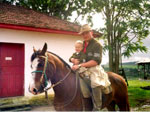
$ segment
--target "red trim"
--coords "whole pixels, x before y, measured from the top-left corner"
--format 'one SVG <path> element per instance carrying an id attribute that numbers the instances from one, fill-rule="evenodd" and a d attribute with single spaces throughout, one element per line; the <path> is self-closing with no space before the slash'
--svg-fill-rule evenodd
<path id="1" fill-rule="evenodd" d="M 62 34 L 73 35 L 77 35 L 78 36 L 80 35 L 76 32 L 68 31 L 58 30 L 52 29 L 40 28 L 30 27 L 18 25 L 6 24 L 0 23 L 0 28 L 5 28 L 10 29 L 21 30 L 30 31 L 43 32 L 51 33 Z"/>

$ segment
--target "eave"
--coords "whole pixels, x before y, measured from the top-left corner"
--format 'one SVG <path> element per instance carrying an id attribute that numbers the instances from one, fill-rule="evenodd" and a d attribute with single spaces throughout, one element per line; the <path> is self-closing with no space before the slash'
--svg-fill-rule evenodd
<path id="1" fill-rule="evenodd" d="M 29 31 L 42 32 L 50 33 L 61 34 L 70 35 L 74 35 L 78 36 L 80 35 L 76 32 L 68 31 L 59 30 L 44 28 L 38 28 L 27 26 L 18 25 L 8 24 L 0 23 L 0 28 L 4 28 L 8 29 L 19 30 Z"/>

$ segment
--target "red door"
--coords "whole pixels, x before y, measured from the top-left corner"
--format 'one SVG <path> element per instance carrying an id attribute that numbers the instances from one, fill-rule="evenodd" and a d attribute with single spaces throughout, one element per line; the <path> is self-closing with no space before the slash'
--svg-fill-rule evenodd
<path id="1" fill-rule="evenodd" d="M 4 43 L 0 43 L 0 98 L 6 97 L 23 96 L 24 94 L 24 44 L 20 44 Z"/>

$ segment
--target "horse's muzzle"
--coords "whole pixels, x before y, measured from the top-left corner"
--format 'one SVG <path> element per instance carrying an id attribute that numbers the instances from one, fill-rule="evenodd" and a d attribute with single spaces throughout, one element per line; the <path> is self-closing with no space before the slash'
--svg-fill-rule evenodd
<path id="1" fill-rule="evenodd" d="M 38 90 L 35 88 L 31 88 L 29 85 L 28 91 L 33 94 L 36 95 L 38 94 Z"/>
<path id="2" fill-rule="evenodd" d="M 40 93 L 44 92 L 44 87 L 41 85 L 39 89 L 38 88 L 32 87 L 29 86 L 28 91 L 29 89 L 29 92 L 35 95 L 39 94 Z"/>

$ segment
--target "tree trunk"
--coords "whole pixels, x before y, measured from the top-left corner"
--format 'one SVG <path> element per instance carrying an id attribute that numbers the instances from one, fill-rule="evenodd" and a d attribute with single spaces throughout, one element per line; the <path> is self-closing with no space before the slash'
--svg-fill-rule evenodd
<path id="1" fill-rule="evenodd" d="M 120 57 L 120 51 L 119 53 L 120 49 L 119 51 L 120 48 L 118 40 L 114 40 L 116 41 L 113 43 L 111 41 L 107 44 L 109 44 L 109 70 L 116 73 L 119 73 Z M 111 39 L 111 35 L 107 35 L 109 36 L 108 39 Z"/>
<path id="2" fill-rule="evenodd" d="M 108 55 L 109 53 L 109 71 L 111 71 L 117 73 L 119 72 L 119 62 L 120 58 L 119 47 L 119 43 L 118 39 L 115 38 L 117 38 L 114 33 L 115 33 L 114 31 L 113 20 L 112 9 L 109 4 L 109 1 L 106 2 L 108 2 L 108 6 L 107 4 L 105 15 L 106 15 L 106 21 L 107 33 L 107 37 L 109 49 Z"/>

